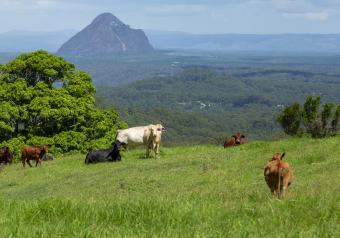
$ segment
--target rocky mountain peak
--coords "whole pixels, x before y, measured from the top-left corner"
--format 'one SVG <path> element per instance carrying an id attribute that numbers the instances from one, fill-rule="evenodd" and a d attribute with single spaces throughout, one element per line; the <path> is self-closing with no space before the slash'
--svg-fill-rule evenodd
<path id="1" fill-rule="evenodd" d="M 150 44 L 148 39 L 142 30 L 137 29 L 133 29 L 128 26 L 111 13 L 102 13 L 95 18 L 90 24 L 62 45 L 56 54 L 66 55 L 83 56 L 93 55 L 112 54 L 122 52 L 133 52 L 137 53 L 153 51 L 153 47 Z"/>
<path id="2" fill-rule="evenodd" d="M 127 26 L 115 16 L 111 13 L 103 13 L 99 15 L 92 21 L 91 25 L 110 25 L 114 27 L 117 26 Z"/>

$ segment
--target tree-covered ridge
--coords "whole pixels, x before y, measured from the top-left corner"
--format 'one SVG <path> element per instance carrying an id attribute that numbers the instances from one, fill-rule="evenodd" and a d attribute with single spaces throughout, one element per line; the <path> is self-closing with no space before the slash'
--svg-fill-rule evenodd
<path id="1" fill-rule="evenodd" d="M 109 145 L 115 137 L 116 129 L 127 126 L 119 118 L 117 113 L 112 110 L 101 110 L 94 107 L 96 90 L 92 83 L 91 77 L 87 73 L 76 70 L 73 64 L 66 62 L 63 58 L 55 56 L 44 51 L 37 51 L 31 53 L 23 54 L 7 64 L 0 67 L 0 143 L 12 145 L 17 150 L 24 143 L 35 145 L 42 144 L 55 145 L 56 149 L 61 151 L 84 150 L 94 147 L 105 146 Z"/>
<path id="2" fill-rule="evenodd" d="M 308 95 L 322 95 L 324 100 L 331 101 L 335 103 L 340 102 L 340 97 L 338 93 L 340 89 L 340 81 L 339 77 L 333 76 L 325 79 L 319 75 L 303 75 L 273 71 L 265 75 L 258 75 L 254 74 L 245 76 L 217 71 L 212 68 L 193 67 L 184 70 L 176 75 L 163 77 L 156 77 L 136 82 L 131 83 L 125 86 L 120 86 L 113 89 L 108 87 L 100 92 L 100 96 L 109 98 L 111 102 L 121 104 L 141 107 L 146 108 L 150 106 L 164 106 L 189 110 L 200 110 L 201 106 L 205 108 L 222 108 L 226 109 L 233 108 L 237 108 L 257 104 L 272 107 L 279 105 L 288 105 L 295 101 L 302 102 Z"/>
<path id="3" fill-rule="evenodd" d="M 121 116 L 131 125 L 143 124 L 149 121 L 163 121 L 168 129 L 164 139 L 164 143 L 173 145 L 187 143 L 192 144 L 217 142 L 221 144 L 226 136 L 230 136 L 237 131 L 244 133 L 250 140 L 257 139 L 270 139 L 285 136 L 276 120 L 277 115 L 282 109 L 296 101 L 301 103 L 310 95 L 322 95 L 322 100 L 332 102 L 336 104 L 340 104 L 340 77 L 336 75 L 331 75 L 312 73 L 307 74 L 297 71 L 286 71 L 278 70 L 256 71 L 252 73 L 245 73 L 241 70 L 237 73 L 229 73 L 223 69 L 219 70 L 211 67 L 189 67 L 172 76 L 155 77 L 131 83 L 128 85 L 111 88 L 99 89 L 97 104 L 108 106 L 113 104 L 119 111 Z"/>

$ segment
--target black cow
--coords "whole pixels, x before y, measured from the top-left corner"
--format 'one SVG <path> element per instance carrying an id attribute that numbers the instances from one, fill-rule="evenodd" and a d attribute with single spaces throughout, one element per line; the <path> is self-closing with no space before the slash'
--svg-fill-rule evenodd
<path id="1" fill-rule="evenodd" d="M 5 147 L 0 148 L 0 163 L 4 163 L 7 164 L 7 163 L 11 164 L 13 159 L 13 153 L 10 151 L 9 147 L 5 146 Z"/>
<path id="2" fill-rule="evenodd" d="M 104 149 L 94 150 L 87 153 L 85 161 L 85 164 L 95 163 L 102 162 L 112 162 L 121 161 L 120 151 L 120 147 L 124 144 L 120 143 L 122 142 L 116 141 L 113 143 L 113 147 L 108 149 Z"/>

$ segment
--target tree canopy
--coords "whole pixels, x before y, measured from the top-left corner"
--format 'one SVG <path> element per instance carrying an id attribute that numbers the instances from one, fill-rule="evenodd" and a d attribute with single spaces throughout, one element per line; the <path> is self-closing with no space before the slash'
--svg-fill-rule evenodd
<path id="1" fill-rule="evenodd" d="M 86 73 L 75 69 L 74 65 L 57 56 L 51 54 L 45 51 L 37 51 L 30 53 L 23 54 L 5 65 L 0 65 L 0 144 L 7 144 L 47 144 L 54 145 L 56 150 L 64 151 L 79 150 L 85 150 L 96 147 L 107 146 L 111 143 L 115 136 L 117 129 L 126 127 L 125 123 L 121 121 L 117 113 L 112 110 L 101 110 L 94 107 L 96 90 L 91 81 L 91 77 Z"/>
<path id="2" fill-rule="evenodd" d="M 327 102 L 321 105 L 321 97 L 308 96 L 302 108 L 297 102 L 287 107 L 278 115 L 277 120 L 280 124 L 284 130 L 286 134 L 291 135 L 301 135 L 304 133 L 311 135 L 314 138 L 320 138 L 337 134 L 339 130 L 340 110 L 340 105 L 336 106 L 333 103 Z"/>

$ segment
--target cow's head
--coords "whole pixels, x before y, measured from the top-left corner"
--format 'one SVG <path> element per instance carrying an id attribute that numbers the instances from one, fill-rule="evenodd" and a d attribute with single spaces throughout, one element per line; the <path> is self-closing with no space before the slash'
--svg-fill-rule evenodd
<path id="1" fill-rule="evenodd" d="M 42 146 L 40 147 L 41 151 L 40 149 L 40 155 L 41 157 L 45 155 L 47 153 L 50 146 L 51 145 L 44 145 L 46 146 Z"/>
<path id="2" fill-rule="evenodd" d="M 245 136 L 243 134 L 237 133 L 232 136 L 235 140 L 235 144 L 240 145 L 243 139 L 245 139 Z"/>
<path id="3" fill-rule="evenodd" d="M 155 128 L 155 130 L 165 132 L 166 131 L 164 126 L 161 124 L 157 124 L 152 128 Z"/>
<path id="4" fill-rule="evenodd" d="M 119 149 L 120 151 L 122 146 L 125 150 L 127 145 L 127 144 L 123 142 L 118 141 L 120 140 L 116 140 L 111 144 L 115 147 L 113 148 L 119 151 Z"/>
<path id="5" fill-rule="evenodd" d="M 283 154 L 277 152 L 277 153 L 274 154 L 271 160 L 273 161 L 276 160 L 282 160 L 285 155 L 285 153 L 281 153 Z"/>

